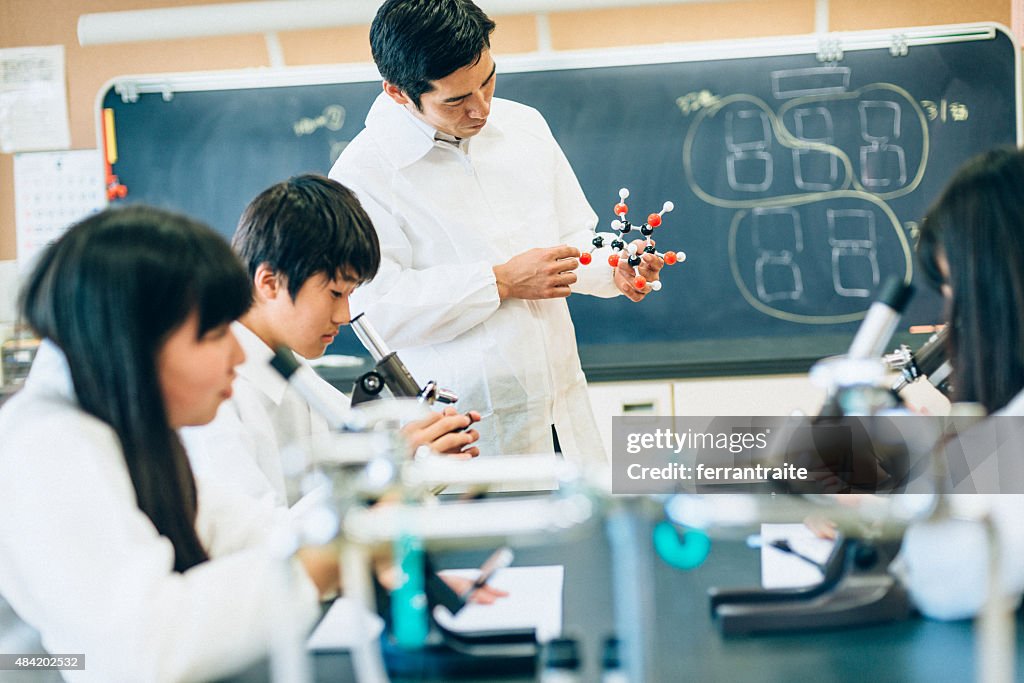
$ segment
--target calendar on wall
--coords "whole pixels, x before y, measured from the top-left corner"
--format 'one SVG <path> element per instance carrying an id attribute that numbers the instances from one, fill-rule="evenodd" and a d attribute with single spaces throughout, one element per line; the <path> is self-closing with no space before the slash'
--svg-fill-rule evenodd
<path id="1" fill-rule="evenodd" d="M 107 206 L 104 176 L 104 163 L 100 150 L 75 150 L 16 154 L 14 158 L 16 231 L 17 235 L 17 258 L 20 272 L 26 272 L 40 252 L 49 244 L 56 240 L 73 224 Z"/>

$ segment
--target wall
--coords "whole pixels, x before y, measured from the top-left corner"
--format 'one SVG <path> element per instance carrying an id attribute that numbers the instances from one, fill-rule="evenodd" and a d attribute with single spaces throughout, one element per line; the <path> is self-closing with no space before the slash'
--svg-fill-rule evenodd
<path id="1" fill-rule="evenodd" d="M 77 17 L 84 13 L 203 4 L 195 0 L 4 0 L 0 5 L 0 47 L 64 44 L 66 53 L 72 148 L 95 147 L 94 100 L 102 84 L 115 75 L 226 69 L 266 66 L 270 63 L 263 37 L 257 35 L 100 46 L 78 47 L 76 33 Z M 816 0 L 729 1 L 570 12 L 552 12 L 549 16 L 551 45 L 556 50 L 650 43 L 756 37 L 808 33 L 814 30 Z M 830 0 L 828 29 L 838 31 L 991 20 L 1011 25 L 1011 0 L 902 0 L 896 3 L 876 0 Z M 280 39 L 287 65 L 318 64 L 370 60 L 365 26 L 282 33 Z M 533 16 L 501 16 L 494 41 L 495 54 L 527 52 L 537 49 L 536 23 Z M 12 155 L 0 155 L 0 260 L 15 258 Z"/>

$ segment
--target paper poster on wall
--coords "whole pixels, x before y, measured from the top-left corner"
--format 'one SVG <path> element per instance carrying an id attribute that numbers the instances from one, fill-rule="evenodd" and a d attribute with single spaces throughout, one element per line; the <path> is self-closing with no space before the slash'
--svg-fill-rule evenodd
<path id="1" fill-rule="evenodd" d="M 17 236 L 17 258 L 20 270 L 24 273 L 48 244 L 56 240 L 74 223 L 106 207 L 107 201 L 105 190 L 103 157 L 98 149 L 54 152 L 21 153 L 14 156 L 16 230 Z"/>
<path id="2" fill-rule="evenodd" d="M 70 146 L 70 135 L 65 77 L 65 58 L 63 45 L 52 46 L 0 49 L 0 152 L 7 153 L 48 150 L 64 150 Z"/>

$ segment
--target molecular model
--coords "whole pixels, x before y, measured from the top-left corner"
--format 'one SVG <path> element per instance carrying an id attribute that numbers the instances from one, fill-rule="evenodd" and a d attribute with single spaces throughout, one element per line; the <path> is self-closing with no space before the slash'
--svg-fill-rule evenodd
<path id="1" fill-rule="evenodd" d="M 636 244 L 631 243 L 627 245 L 623 237 L 637 228 L 626 219 L 629 207 L 624 203 L 629 195 L 629 189 L 623 188 L 618 191 L 620 200 L 614 207 L 614 213 L 619 217 L 612 221 L 611 227 L 618 234 L 610 242 L 611 248 L 617 251 L 608 257 L 608 265 L 617 269 L 621 258 L 627 258 L 629 266 L 633 267 L 634 275 L 633 286 L 638 290 L 643 290 L 648 283 L 645 277 L 639 275 L 642 253 L 651 253 L 662 259 L 666 265 L 673 265 L 686 259 L 685 252 L 658 252 L 655 247 L 655 243 L 651 236 L 656 228 L 662 225 L 662 216 L 674 209 L 673 202 L 665 202 L 660 213 L 651 213 L 644 224 L 639 227 L 639 231 L 646 239 L 646 243 L 641 254 Z M 605 243 L 605 237 L 595 233 L 592 250 L 581 254 L 579 260 L 583 266 L 592 263 L 592 254 L 595 249 L 603 247 Z M 661 281 L 654 281 L 649 283 L 653 292 L 661 289 Z"/>

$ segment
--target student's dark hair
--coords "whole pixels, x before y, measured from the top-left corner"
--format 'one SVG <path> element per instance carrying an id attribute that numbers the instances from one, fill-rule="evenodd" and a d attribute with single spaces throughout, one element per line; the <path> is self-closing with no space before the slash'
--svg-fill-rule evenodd
<path id="1" fill-rule="evenodd" d="M 918 256 L 924 272 L 933 285 L 950 284 L 953 295 L 947 311 L 951 325 L 948 348 L 954 371 L 955 400 L 980 402 L 990 412 L 1000 409 L 1024 388 L 1024 152 L 1010 148 L 999 148 L 970 159 L 957 173 L 921 223 L 918 247 Z M 943 257 L 947 260 L 949 271 L 948 282 L 942 275 L 937 262 Z"/>
<path id="2" fill-rule="evenodd" d="M 340 272 L 362 283 L 375 277 L 380 263 L 380 249 L 377 235 L 369 218 L 353 193 L 338 182 L 319 175 L 307 174 L 297 176 L 268 188 L 255 198 L 244 210 L 232 242 L 252 280 L 261 264 L 266 263 L 275 272 L 285 277 L 290 295 L 294 299 L 305 282 L 314 275 L 321 274 L 333 280 Z"/>
<path id="3" fill-rule="evenodd" d="M 383 78 L 401 89 L 419 109 L 421 95 L 434 89 L 431 83 L 478 61 L 482 52 L 490 46 L 490 36 L 496 25 L 482 10 L 469 0 L 386 0 L 378 10 L 370 30 L 370 41 L 373 58 Z"/>
<path id="4" fill-rule="evenodd" d="M 106 210 L 79 223 L 43 252 L 21 291 L 20 305 L 24 318 L 39 336 L 52 340 L 66 355 L 79 407 L 112 427 L 120 441 L 139 507 L 174 547 L 176 571 L 182 572 L 208 559 L 194 528 L 197 509 L 196 485 L 184 448 L 168 417 L 158 374 L 158 354 L 169 335 L 179 328 L 193 311 L 198 312 L 199 336 L 242 315 L 252 301 L 248 277 L 225 241 L 206 226 L 180 215 L 142 206 Z"/>

